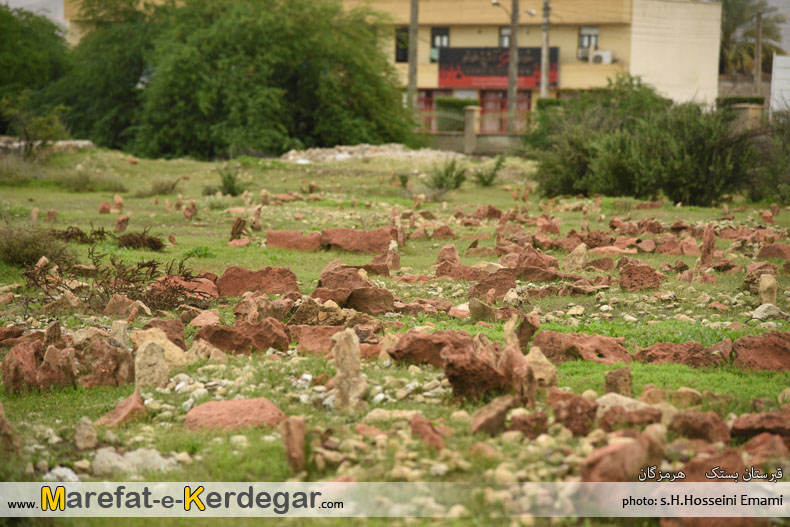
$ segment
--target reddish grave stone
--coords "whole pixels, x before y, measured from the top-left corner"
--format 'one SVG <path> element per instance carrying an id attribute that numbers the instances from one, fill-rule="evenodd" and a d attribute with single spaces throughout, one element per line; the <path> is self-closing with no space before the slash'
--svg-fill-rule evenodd
<path id="1" fill-rule="evenodd" d="M 127 229 L 130 218 L 128 215 L 122 215 L 117 218 L 115 223 L 114 232 L 123 232 Z"/>
<path id="2" fill-rule="evenodd" d="M 94 425 L 99 426 L 113 427 L 118 426 L 134 419 L 145 415 L 146 411 L 143 400 L 139 392 L 136 391 L 128 397 L 116 405 L 114 409 L 107 413 L 95 422 Z"/>
<path id="3" fill-rule="evenodd" d="M 393 294 L 386 289 L 375 287 L 361 287 L 352 290 L 346 301 L 346 307 L 354 309 L 358 311 L 374 315 L 386 313 L 395 311 Z"/>
<path id="4" fill-rule="evenodd" d="M 99 214 L 110 214 L 111 210 L 111 205 L 110 203 L 105 201 L 100 203 L 99 208 L 98 210 Z"/>
<path id="5" fill-rule="evenodd" d="M 367 231 L 348 228 L 337 228 L 325 229 L 321 232 L 320 239 L 321 245 L 327 246 L 331 249 L 339 249 L 351 252 L 362 252 L 379 254 L 387 250 L 390 242 L 393 238 L 392 231 L 390 227 L 384 227 L 379 229 Z"/>
<path id="6" fill-rule="evenodd" d="M 785 260 L 790 259 L 790 244 L 781 243 L 777 243 L 767 244 L 763 245 L 758 253 L 757 258 L 763 259 L 774 258 Z"/>
<path id="7" fill-rule="evenodd" d="M 659 287 L 664 276 L 647 264 L 639 265 L 629 264 L 622 267 L 621 271 L 620 284 L 621 289 L 628 291 L 635 291 L 647 289 L 654 289 Z"/>
<path id="8" fill-rule="evenodd" d="M 443 330 L 428 334 L 412 330 L 401 336 L 394 348 L 389 351 L 390 356 L 395 360 L 416 364 L 430 364 L 439 368 L 444 367 L 444 361 L 441 356 L 441 351 L 446 347 L 453 349 L 462 349 L 472 345 L 472 336 L 463 331 Z"/>
<path id="9" fill-rule="evenodd" d="M 588 434 L 592 428 L 595 422 L 598 404 L 581 396 L 569 393 L 563 393 L 554 387 L 549 394 L 548 403 L 554 412 L 555 420 L 561 423 L 567 428 L 576 436 L 583 436 Z"/>
<path id="10" fill-rule="evenodd" d="M 661 410 L 654 408 L 645 408 L 627 411 L 621 406 L 612 406 L 601 417 L 599 423 L 599 427 L 607 432 L 623 428 L 629 429 L 636 427 L 641 428 L 649 424 L 658 423 L 661 421 L 662 414 Z"/>
<path id="11" fill-rule="evenodd" d="M 709 475 L 714 467 L 719 467 L 721 471 L 731 474 L 737 473 L 742 474 L 744 467 L 743 460 L 738 450 L 732 448 L 728 448 L 722 451 L 710 454 L 704 453 L 700 453 L 685 465 L 683 471 L 686 475 L 684 482 L 707 482 L 712 480 L 704 476 L 707 472 Z"/>
<path id="12" fill-rule="evenodd" d="M 753 437 L 743 445 L 743 450 L 751 455 L 750 461 L 757 465 L 761 465 L 766 462 L 772 460 L 782 460 L 790 457 L 790 451 L 785 443 L 784 439 L 778 435 L 765 432 Z"/>
<path id="13" fill-rule="evenodd" d="M 0 345 L 2 345 L 2 342 L 8 339 L 13 339 L 17 338 L 23 334 L 25 328 L 9 326 L 7 327 L 0 327 Z"/>
<path id="14" fill-rule="evenodd" d="M 730 358 L 715 354 L 709 350 L 705 349 L 699 342 L 689 341 L 684 343 L 677 343 L 661 342 L 647 348 L 643 349 L 634 355 L 634 359 L 640 362 L 658 364 L 678 363 L 694 367 L 708 367 L 720 365 Z"/>
<path id="15" fill-rule="evenodd" d="M 331 350 L 333 344 L 331 340 L 332 335 L 344 330 L 343 326 L 323 326 L 295 325 L 289 327 L 289 331 L 292 337 L 298 344 L 297 350 L 301 353 L 316 354 L 324 354 Z"/>
<path id="16" fill-rule="evenodd" d="M 221 277 L 217 279 L 216 284 L 220 296 L 239 296 L 248 291 L 263 291 L 269 294 L 277 294 L 293 292 L 299 292 L 296 275 L 288 268 L 268 266 L 257 271 L 248 270 L 238 267 L 228 267 Z"/>
<path id="17" fill-rule="evenodd" d="M 494 435 L 500 433 L 505 427 L 505 422 L 507 414 L 510 409 L 515 408 L 519 405 L 518 399 L 512 395 L 498 397 L 477 411 L 472 419 L 471 428 L 472 433 L 484 432 L 490 435 Z"/>
<path id="18" fill-rule="evenodd" d="M 155 328 L 161 329 L 170 341 L 180 348 L 186 351 L 185 334 L 185 329 L 183 323 L 180 319 L 165 320 L 157 319 L 152 319 L 141 328 L 144 330 Z"/>
<path id="19" fill-rule="evenodd" d="M 262 426 L 275 427 L 287 416 L 273 403 L 265 398 L 250 399 L 215 401 L 210 401 L 199 405 L 191 409 L 187 414 L 184 423 L 185 428 L 193 430 L 202 428 L 231 429 Z"/>
<path id="20" fill-rule="evenodd" d="M 522 432 L 524 436 L 533 439 L 546 432 L 547 428 L 548 416 L 545 411 L 537 411 L 527 415 L 519 414 L 513 416 L 506 430 L 517 430 Z"/>
<path id="21" fill-rule="evenodd" d="M 769 332 L 761 335 L 752 335 L 739 338 L 733 344 L 734 363 L 743 368 L 757 370 L 766 370 L 785 371 L 790 370 L 790 332 Z"/>
<path id="22" fill-rule="evenodd" d="M 271 347 L 283 351 L 287 349 L 290 339 L 286 328 L 281 322 L 270 317 L 263 319 L 259 324 L 251 324 L 247 322 L 238 322 L 234 327 L 222 326 L 207 326 L 199 330 L 195 335 L 195 339 L 203 339 L 218 348 L 229 353 L 248 355 L 252 349 L 259 351 L 264 351 Z"/>
<path id="23" fill-rule="evenodd" d="M 545 356 L 554 364 L 560 364 L 567 361 L 580 359 L 608 364 L 614 364 L 618 362 L 632 362 L 632 358 L 624 348 L 625 338 L 615 338 L 596 335 L 588 335 L 571 333 L 567 334 L 544 330 L 537 334 L 531 345 L 539 347 Z"/>
<path id="24" fill-rule="evenodd" d="M 29 341 L 20 343 L 14 346 L 5 356 L 0 370 L 2 374 L 3 384 L 7 392 L 12 394 L 21 393 L 37 388 L 37 372 L 36 355 L 41 352 L 41 342 Z"/>
<path id="25" fill-rule="evenodd" d="M 494 289 L 494 298 L 500 301 L 508 291 L 516 286 L 514 271 L 507 269 L 500 269 L 482 280 L 477 284 L 470 288 L 469 298 L 478 297 L 484 297 L 490 289 Z"/>
<path id="26" fill-rule="evenodd" d="M 305 462 L 305 418 L 301 417 L 288 417 L 281 421 L 280 425 L 282 441 L 286 452 L 286 457 L 293 472 L 299 472 L 304 468 Z"/>
<path id="27" fill-rule="evenodd" d="M 320 234 L 315 232 L 305 235 L 299 230 L 266 230 L 267 246 L 294 250 L 311 251 L 316 251 L 321 248 Z"/>
<path id="28" fill-rule="evenodd" d="M 454 231 L 448 226 L 442 225 L 434 230 L 431 235 L 432 239 L 453 239 L 457 237 Z"/>
<path id="29" fill-rule="evenodd" d="M 411 430 L 412 436 L 417 438 L 426 444 L 438 450 L 444 449 L 445 444 L 444 437 L 440 432 L 433 424 L 430 420 L 425 418 L 419 414 L 414 414 L 409 422 Z"/>
<path id="30" fill-rule="evenodd" d="M 721 442 L 728 443 L 730 440 L 730 434 L 726 424 L 721 419 L 717 414 L 711 411 L 703 412 L 688 410 L 683 412 L 676 414 L 669 425 L 669 429 L 674 431 L 683 436 L 692 439 L 702 439 L 711 442 Z"/>
<path id="31" fill-rule="evenodd" d="M 742 414 L 733 421 L 730 432 L 733 437 L 752 437 L 762 433 L 768 433 L 780 435 L 787 440 L 790 439 L 790 411 L 784 409 L 783 411 L 759 413 Z"/>

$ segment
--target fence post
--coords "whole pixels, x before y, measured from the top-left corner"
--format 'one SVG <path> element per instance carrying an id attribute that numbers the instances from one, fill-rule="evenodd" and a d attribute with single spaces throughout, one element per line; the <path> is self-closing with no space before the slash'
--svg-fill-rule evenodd
<path id="1" fill-rule="evenodd" d="M 473 154 L 477 146 L 477 117 L 480 107 L 478 106 L 466 106 L 464 109 L 464 153 L 468 155 Z"/>

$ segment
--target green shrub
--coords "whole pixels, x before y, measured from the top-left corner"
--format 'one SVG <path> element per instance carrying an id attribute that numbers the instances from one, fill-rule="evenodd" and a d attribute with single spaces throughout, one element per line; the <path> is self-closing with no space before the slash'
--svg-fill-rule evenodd
<path id="1" fill-rule="evenodd" d="M 458 189 L 466 179 L 466 175 L 467 169 L 459 164 L 456 158 L 448 160 L 441 166 L 434 167 L 431 174 L 426 183 L 426 185 L 438 195 L 444 194 L 448 191 Z"/>
<path id="2" fill-rule="evenodd" d="M 539 98 L 536 102 L 535 108 L 538 111 L 550 109 L 550 108 L 561 107 L 564 99 L 554 98 Z"/>
<path id="3" fill-rule="evenodd" d="M 216 256 L 207 246 L 199 246 L 201 247 L 196 247 L 186 252 L 184 256 L 185 260 L 189 258 L 212 258 Z"/>
<path id="4" fill-rule="evenodd" d="M 751 104 L 764 105 L 765 101 L 765 98 L 761 96 L 735 96 L 731 97 L 720 97 L 716 99 L 716 104 L 718 108 L 724 108 L 739 104 Z"/>
<path id="5" fill-rule="evenodd" d="M 239 173 L 238 168 L 234 165 L 224 164 L 217 168 L 220 178 L 220 186 L 206 186 L 203 190 L 203 195 L 212 195 L 221 190 L 223 195 L 227 195 L 235 197 L 243 193 L 245 189 L 243 184 L 239 179 Z"/>
<path id="6" fill-rule="evenodd" d="M 142 198 L 162 195 L 166 195 L 175 193 L 176 188 L 181 179 L 182 178 L 170 179 L 158 177 L 154 179 L 149 183 L 149 187 L 145 190 L 141 190 L 135 193 L 135 197 Z"/>
<path id="7" fill-rule="evenodd" d="M 438 131 L 463 131 L 465 122 L 464 111 L 465 106 L 477 106 L 479 102 L 475 99 L 465 99 L 449 97 L 437 97 L 434 101 L 436 111 L 437 127 Z"/>
<path id="8" fill-rule="evenodd" d="M 61 269 L 65 269 L 76 263 L 76 257 L 65 244 L 55 239 L 50 231 L 39 226 L 28 225 L 1 224 L 0 229 L 0 261 L 10 265 L 22 267 L 35 265 L 42 256 L 46 256 L 52 264 L 56 264 Z"/>
<path id="9" fill-rule="evenodd" d="M 494 185 L 498 177 L 499 172 L 504 165 L 505 160 L 505 156 L 499 154 L 492 165 L 486 168 L 479 168 L 473 171 L 473 177 L 479 186 L 490 187 Z"/>
<path id="10" fill-rule="evenodd" d="M 5 97 L 0 100 L 0 117 L 6 120 L 9 124 L 9 131 L 20 139 L 23 145 L 23 157 L 28 160 L 34 157 L 54 141 L 67 138 L 68 134 L 60 116 L 66 108 L 58 105 L 43 116 L 33 109 L 30 103 L 30 91 L 25 91 L 13 97 Z"/>
<path id="11" fill-rule="evenodd" d="M 790 112 L 778 112 L 773 114 L 773 119 L 768 125 L 765 134 L 755 138 L 754 142 L 760 162 L 753 174 L 749 190 L 749 197 L 755 201 L 770 200 L 786 205 L 790 204 Z"/>

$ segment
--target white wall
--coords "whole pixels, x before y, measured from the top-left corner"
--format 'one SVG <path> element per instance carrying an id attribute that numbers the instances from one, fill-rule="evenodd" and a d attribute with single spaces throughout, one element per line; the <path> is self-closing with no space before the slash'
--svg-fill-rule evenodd
<path id="1" fill-rule="evenodd" d="M 717 2 L 688 0 L 633 0 L 631 41 L 630 74 L 641 77 L 645 83 L 653 85 L 659 93 L 678 102 L 693 101 L 708 104 L 714 103 L 718 93 L 718 67 L 720 38 L 721 4 Z"/>

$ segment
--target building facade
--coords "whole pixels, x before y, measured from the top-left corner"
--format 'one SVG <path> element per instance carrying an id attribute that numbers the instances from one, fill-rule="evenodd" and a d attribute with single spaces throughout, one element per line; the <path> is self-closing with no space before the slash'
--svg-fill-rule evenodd
<path id="1" fill-rule="evenodd" d="M 587 89 L 606 86 L 609 79 L 623 73 L 639 76 L 663 95 L 677 101 L 695 101 L 711 105 L 717 96 L 721 3 L 710 0 L 550 0 L 550 53 L 549 96 L 563 98 Z M 418 104 L 426 130 L 436 130 L 435 102 L 438 97 L 474 99 L 481 108 L 480 132 L 496 133 L 506 130 L 507 63 L 510 32 L 510 0 L 420 0 L 418 42 Z M 520 0 L 518 123 L 524 127 L 540 91 L 540 60 L 542 0 Z M 408 32 L 410 0 L 344 0 L 347 7 L 366 5 L 389 14 L 395 26 L 388 50 L 405 86 L 407 79 Z"/>

